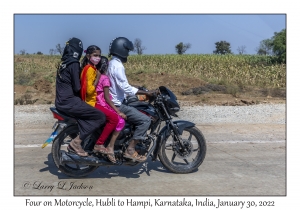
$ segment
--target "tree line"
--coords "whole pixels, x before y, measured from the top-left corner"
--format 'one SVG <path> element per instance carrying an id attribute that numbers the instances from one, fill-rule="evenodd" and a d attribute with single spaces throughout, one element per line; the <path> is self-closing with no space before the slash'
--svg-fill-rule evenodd
<path id="1" fill-rule="evenodd" d="M 259 44 L 259 46 L 255 49 L 258 55 L 269 55 L 274 57 L 274 62 L 281 63 L 286 63 L 286 29 L 284 29 L 279 32 L 275 32 L 273 36 L 271 38 L 262 40 Z M 233 54 L 231 51 L 230 43 L 225 41 L 215 42 L 216 48 L 217 49 L 212 52 L 215 54 L 223 54 L 221 55 L 228 54 Z M 239 46 L 237 50 L 239 54 L 245 54 L 246 52 L 246 46 L 242 45 L 243 46 Z"/>
<path id="2" fill-rule="evenodd" d="M 267 55 L 274 56 L 275 62 L 282 63 L 286 63 L 286 29 L 284 29 L 279 32 L 275 32 L 271 38 L 263 40 L 259 43 L 259 46 L 255 49 L 258 55 Z M 215 49 L 212 54 L 218 54 L 222 55 L 229 54 L 234 54 L 231 50 L 231 46 L 229 42 L 223 40 L 221 41 L 215 42 Z M 142 55 L 147 48 L 144 46 L 142 46 L 142 39 L 136 38 L 133 43 L 134 47 L 133 52 L 137 53 L 138 55 Z M 187 43 L 179 42 L 175 47 L 175 52 L 180 55 L 184 54 L 187 50 L 191 48 L 191 44 Z M 55 49 L 50 49 L 49 52 L 50 55 L 58 54 L 63 55 L 64 46 L 57 44 Z M 242 45 L 237 47 L 238 54 L 246 54 L 246 45 Z M 28 54 L 25 50 L 21 50 L 20 53 L 22 55 Z M 39 51 L 35 54 L 42 55 L 43 53 Z"/>
<path id="3" fill-rule="evenodd" d="M 58 54 L 62 55 L 64 50 L 64 46 L 62 46 L 59 44 L 57 44 L 55 49 L 51 49 L 49 50 L 49 54 L 52 55 Z M 27 55 L 30 53 L 27 53 L 25 49 L 21 50 L 20 51 L 20 55 Z M 38 53 L 34 53 L 32 54 L 42 55 L 44 54 L 40 51 L 36 52 Z"/>

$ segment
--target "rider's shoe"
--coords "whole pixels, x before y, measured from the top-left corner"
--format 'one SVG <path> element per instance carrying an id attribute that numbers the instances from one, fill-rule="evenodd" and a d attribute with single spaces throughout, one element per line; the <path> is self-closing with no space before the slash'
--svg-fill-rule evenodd
<path id="1" fill-rule="evenodd" d="M 123 156 L 125 158 L 133 160 L 131 161 L 143 162 L 147 160 L 147 157 L 145 156 L 140 155 L 135 151 L 131 156 L 130 154 L 125 152 Z"/>
<path id="2" fill-rule="evenodd" d="M 88 153 L 83 150 L 81 146 L 81 140 L 77 140 L 73 139 L 70 143 L 68 147 L 69 150 L 73 150 L 73 152 L 80 156 L 86 157 L 87 155 L 88 157 Z"/>
<path id="3" fill-rule="evenodd" d="M 99 145 L 95 144 L 93 151 L 94 152 L 98 152 L 104 154 L 108 154 L 108 152 L 106 148 L 102 145 Z"/>

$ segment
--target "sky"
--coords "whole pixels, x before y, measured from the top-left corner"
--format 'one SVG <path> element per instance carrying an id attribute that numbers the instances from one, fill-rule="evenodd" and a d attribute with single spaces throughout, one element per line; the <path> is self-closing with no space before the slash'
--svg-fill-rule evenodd
<path id="1" fill-rule="evenodd" d="M 257 54 L 256 49 L 259 45 L 260 41 L 271 38 L 275 32 L 279 32 L 286 27 L 286 14 L 282 13 L 276 14 L 20 14 L 16 13 L 14 16 L 14 54 L 20 54 L 21 49 L 30 54 L 41 52 L 48 55 L 50 49 L 55 49 L 57 44 L 63 46 L 68 39 L 72 37 L 76 37 L 82 40 L 85 49 L 90 45 L 94 44 L 100 47 L 103 54 L 108 54 L 109 44 L 113 38 L 122 36 L 127 38 L 133 42 L 137 37 L 142 41 L 142 45 L 146 48 L 143 54 L 176 54 L 175 47 L 180 42 L 191 44 L 191 48 L 186 51 L 186 54 L 212 54 L 215 49 L 215 43 L 219 41 L 226 41 L 230 43 L 231 50 L 234 54 L 238 53 L 238 47 L 245 46 L 246 54 Z"/>

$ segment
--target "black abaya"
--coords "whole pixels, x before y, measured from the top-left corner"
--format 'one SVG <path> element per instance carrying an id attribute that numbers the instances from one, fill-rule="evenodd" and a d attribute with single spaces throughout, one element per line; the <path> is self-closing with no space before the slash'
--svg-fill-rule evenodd
<path id="1" fill-rule="evenodd" d="M 80 67 L 79 62 L 75 62 L 70 64 L 59 73 L 61 74 L 56 76 L 56 94 L 55 105 L 58 110 L 63 112 L 77 119 L 80 133 L 80 139 L 83 140 L 90 134 L 95 130 L 104 124 L 106 120 L 105 116 L 102 112 L 86 103 L 86 102 L 82 101 L 79 95 L 81 86 L 80 85 Z"/>

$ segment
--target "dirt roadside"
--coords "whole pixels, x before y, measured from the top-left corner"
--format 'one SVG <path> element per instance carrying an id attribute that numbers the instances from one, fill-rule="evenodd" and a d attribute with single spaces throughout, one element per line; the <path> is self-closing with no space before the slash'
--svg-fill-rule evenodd
<path id="1" fill-rule="evenodd" d="M 192 106 L 193 105 L 212 105 L 235 106 L 240 106 L 257 104 L 280 103 L 286 103 L 286 88 L 250 88 L 243 87 L 243 88 L 231 85 L 227 86 L 211 84 L 198 78 L 193 78 L 183 77 L 166 73 L 141 73 L 137 74 L 128 74 L 128 82 L 133 85 L 144 86 L 150 90 L 156 89 L 162 85 L 168 87 L 175 94 L 182 105 Z M 21 103 L 15 100 L 23 99 L 23 104 L 53 104 L 55 99 L 55 83 L 51 83 L 45 79 L 36 80 L 32 86 L 14 85 L 14 94 L 15 102 Z"/>

